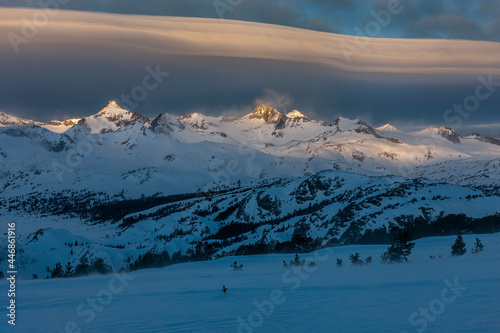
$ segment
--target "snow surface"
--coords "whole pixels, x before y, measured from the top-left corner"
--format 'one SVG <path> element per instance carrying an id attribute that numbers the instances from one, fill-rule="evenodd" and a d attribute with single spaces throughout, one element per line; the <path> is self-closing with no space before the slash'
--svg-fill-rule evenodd
<path id="1" fill-rule="evenodd" d="M 422 131 L 417 133 L 381 132 L 360 121 L 341 118 L 333 122 L 297 121 L 276 111 L 268 122 L 250 115 L 264 111 L 264 106 L 241 118 L 210 117 L 197 113 L 179 117 L 164 113 L 152 120 L 123 109 L 112 100 L 109 105 L 95 115 L 79 119 L 81 123 L 60 134 L 43 129 L 24 126 L 0 128 L 0 194 L 21 195 L 35 189 L 40 190 L 85 189 L 98 190 L 105 189 L 117 194 L 123 189 L 131 196 L 149 195 L 158 192 L 158 182 L 166 181 L 160 192 L 168 194 L 191 191 L 194 187 L 217 183 L 220 174 L 228 175 L 229 182 L 248 179 L 258 180 L 287 176 L 301 176 L 333 168 L 368 175 L 396 175 L 410 178 L 427 177 L 437 181 L 464 186 L 498 186 L 500 182 L 500 168 L 495 168 L 500 158 L 500 146 L 482 141 L 480 136 L 460 137 L 460 143 L 454 143 L 438 133 L 439 129 Z M 74 119 L 44 127 L 60 132 L 74 123 Z M 81 163 L 71 163 L 72 151 L 80 151 L 83 147 L 90 152 L 77 158 Z M 54 172 L 54 162 L 67 167 L 62 181 Z"/>
<path id="2" fill-rule="evenodd" d="M 96 276 L 69 279 L 17 281 L 17 326 L 7 325 L 5 306 L 0 307 L 0 332 L 65 332 L 65 325 L 74 325 L 84 332 L 280 332 L 416 332 L 426 324 L 424 332 L 500 332 L 500 234 L 464 236 L 468 252 L 462 257 L 450 257 L 450 247 L 456 237 L 435 237 L 418 240 L 408 263 L 390 265 L 379 263 L 379 257 L 388 245 L 336 247 L 300 256 L 308 261 L 314 260 L 319 265 L 315 268 L 304 267 L 301 271 L 283 268 L 282 261 L 293 259 L 293 254 L 281 254 L 223 258 L 215 261 L 181 264 L 159 269 L 142 270 L 129 273 L 124 283 L 114 275 Z M 358 251 L 362 258 L 373 256 L 373 264 L 351 267 L 348 256 Z M 484 251 L 476 255 L 469 253 L 476 236 L 480 238 L 485 246 Z M 248 323 L 249 315 L 254 327 L 250 330 L 239 327 L 241 320 Z M 244 266 L 242 271 L 233 271 L 229 264 L 236 261 Z M 427 320 L 418 312 L 433 307 Z M 456 284 L 460 287 L 451 292 L 446 283 Z M 254 304 L 266 304 L 262 315 Z M 343 267 L 336 267 L 336 258 L 344 259 Z M 5 305 L 7 301 L 6 294 L 2 291 L 0 301 Z M 273 299 L 278 302 L 271 311 L 268 303 Z M 8 290 L 4 279 L 0 284 L 0 290 Z M 226 295 L 221 290 L 223 284 L 229 289 Z M 410 322 L 413 312 L 415 317 L 413 326 Z M 89 306 L 94 298 L 96 308 Z M 449 303 L 440 302 L 443 296 Z"/>

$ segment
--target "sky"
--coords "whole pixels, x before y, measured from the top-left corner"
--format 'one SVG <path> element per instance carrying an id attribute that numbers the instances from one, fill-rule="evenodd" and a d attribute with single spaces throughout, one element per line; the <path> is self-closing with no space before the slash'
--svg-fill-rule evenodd
<path id="1" fill-rule="evenodd" d="M 467 132 L 475 131 L 500 136 L 500 87 L 490 85 L 492 92 L 469 112 L 457 108 L 466 101 L 474 104 L 476 89 L 483 81 L 500 82 L 500 62 L 496 60 L 500 44 L 500 1 L 424 1 L 369 0 L 365 1 L 327 0 L 294 1 L 262 0 L 203 1 L 199 0 L 141 1 L 70 0 L 59 8 L 79 11 L 74 13 L 57 10 L 30 35 L 25 23 L 35 21 L 35 11 L 13 12 L 5 8 L 0 9 L 3 23 L 0 28 L 0 111 L 40 121 L 80 117 L 95 113 L 111 99 L 117 99 L 134 111 L 150 116 L 165 112 L 181 115 L 193 111 L 211 115 L 242 115 L 250 112 L 257 102 L 265 102 L 285 113 L 297 109 L 313 119 L 333 120 L 337 117 L 360 118 L 376 126 L 390 122 L 400 126 L 445 125 Z M 279 26 L 244 24 L 236 30 L 232 20 L 255 22 L 319 31 L 311 35 L 292 28 L 282 35 Z M 0 0 L 0 6 L 23 6 L 39 8 L 39 1 Z M 92 19 L 84 11 L 125 14 L 156 15 L 150 19 L 137 20 L 137 16 L 112 16 L 96 13 Z M 160 72 L 160 82 L 146 82 L 155 89 L 145 90 L 143 81 L 150 71 Z M 145 97 L 126 102 L 121 96 L 129 94 L 147 91 Z M 202 21 L 171 21 L 170 16 L 210 18 Z M 18 44 L 17 51 L 12 45 L 12 33 L 26 41 Z M 338 34 L 350 39 L 340 39 L 321 32 Z M 417 46 L 406 41 L 424 38 Z M 90 32 L 88 22 L 99 23 Z M 382 42 L 373 42 L 363 36 L 375 37 Z M 443 46 L 435 46 L 430 39 L 437 39 Z M 156 31 L 147 31 L 150 20 Z M 225 22 L 215 33 L 211 28 Z M 190 30 L 192 35 L 182 35 L 181 31 Z M 279 39 L 262 37 L 275 34 Z M 162 19 L 171 22 L 164 27 Z"/>
<path id="2" fill-rule="evenodd" d="M 90 0 L 70 0 L 61 8 L 73 10 L 93 11 L 114 13 L 215 18 L 222 18 L 275 24 L 352 35 L 356 35 L 355 26 L 361 27 L 372 19 L 371 11 L 379 11 L 387 8 L 388 0 L 222 0 Z M 381 37 L 418 38 L 451 38 L 500 41 L 500 2 L 496 0 L 480 0 L 472 1 L 454 0 L 399 0 L 405 8 L 382 33 Z M 38 7 L 40 0 L 0 0 L 0 6 L 19 6 Z"/>

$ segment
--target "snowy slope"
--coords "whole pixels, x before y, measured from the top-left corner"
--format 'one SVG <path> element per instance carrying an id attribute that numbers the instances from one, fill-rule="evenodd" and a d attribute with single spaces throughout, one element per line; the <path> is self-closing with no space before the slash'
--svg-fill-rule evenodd
<path id="1" fill-rule="evenodd" d="M 293 254 L 287 254 L 221 258 L 215 261 L 181 264 L 159 269 L 142 270 L 123 275 L 110 275 L 60 280 L 18 281 L 20 292 L 17 297 L 18 307 L 17 326 L 9 327 L 3 319 L 0 324 L 1 332 L 64 332 L 66 323 L 72 323 L 83 332 L 247 332 L 241 323 L 252 323 L 251 331 L 256 332 L 363 332 L 367 333 L 412 332 L 425 328 L 425 332 L 498 332 L 500 325 L 498 290 L 500 273 L 498 264 L 500 251 L 499 234 L 487 235 L 468 235 L 464 237 L 468 252 L 462 257 L 450 257 L 450 247 L 456 237 L 437 237 L 418 240 L 408 263 L 389 265 L 380 263 L 378 257 L 388 246 L 342 246 L 301 256 L 308 262 L 315 261 L 319 266 L 292 270 L 282 267 L 282 260 L 293 260 Z M 373 264 L 351 267 L 348 256 L 358 251 L 362 258 L 373 256 Z M 484 251 L 476 256 L 469 252 L 476 237 L 480 238 L 485 246 Z M 244 266 L 242 271 L 233 271 L 230 266 L 235 260 Z M 344 259 L 343 267 L 336 267 L 336 258 Z M 224 284 L 229 289 L 226 295 L 220 291 Z M 4 279 L 0 284 L 3 291 L 8 288 Z M 2 292 L 1 303 L 6 304 L 6 294 Z M 427 310 L 428 319 L 421 314 L 419 309 Z M 443 257 L 431 260 L 430 255 Z M 450 290 L 449 284 L 457 286 Z M 92 308 L 92 299 L 97 300 Z M 3 307 L 0 313 L 6 316 Z"/>
<path id="2" fill-rule="evenodd" d="M 209 241 L 217 247 L 210 256 L 245 252 L 260 243 L 272 246 L 289 241 L 297 234 L 317 241 L 320 246 L 336 243 L 356 243 L 367 231 L 406 225 L 412 219 L 422 219 L 430 224 L 450 215 L 462 214 L 475 219 L 498 216 L 500 204 L 500 147 L 493 138 L 484 138 L 479 135 L 464 137 L 448 128 L 428 128 L 416 133 L 376 130 L 359 119 L 339 118 L 331 123 L 310 120 L 298 111 L 284 115 L 273 108 L 260 105 L 252 112 L 240 118 L 208 117 L 195 112 L 178 118 L 165 112 L 152 119 L 123 109 L 113 100 L 108 106 L 95 115 L 83 118 L 62 134 L 39 126 L 6 126 L 0 128 L 0 207 L 5 218 L 22 221 L 20 243 L 25 247 L 26 261 L 21 274 L 26 277 L 36 274 L 45 275 L 47 266 L 53 267 L 57 261 L 77 263 L 82 259 L 93 260 L 103 257 L 116 271 L 148 252 L 168 251 L 172 255 L 172 247 L 186 255 L 203 242 Z M 66 243 L 84 240 L 88 243 L 71 252 Z M 36 242 L 32 240 L 39 230 L 44 230 Z M 127 199 L 138 199 L 134 204 L 127 204 Z M 111 217 L 106 211 L 116 212 Z"/>
<path id="3" fill-rule="evenodd" d="M 2 112 L 0 112 L 0 127 L 11 126 L 29 126 L 40 125 L 41 123 L 16 117 Z"/>
<path id="4" fill-rule="evenodd" d="M 20 179 L 20 173 L 40 190 L 51 190 L 56 177 L 57 188 L 85 187 L 94 190 L 109 186 L 114 189 L 117 179 L 131 172 L 143 180 L 137 189 L 139 193 L 151 194 L 156 192 L 146 179 L 165 179 L 175 184 L 172 190 L 159 190 L 164 193 L 176 193 L 175 183 L 179 176 L 175 170 L 181 170 L 189 174 L 202 173 L 190 187 L 197 186 L 203 187 L 224 175 L 228 183 L 251 178 L 255 180 L 292 175 L 300 176 L 331 168 L 369 175 L 396 175 L 412 178 L 425 176 L 434 180 L 465 186 L 494 187 L 499 185 L 500 171 L 491 167 L 500 157 L 500 146 L 496 138 L 484 138 L 479 135 L 464 137 L 448 128 L 428 128 L 416 133 L 402 133 L 391 127 L 375 130 L 362 121 L 340 118 L 333 122 L 311 121 L 297 110 L 285 115 L 272 108 L 260 104 L 252 113 L 240 118 L 208 117 L 198 113 L 177 117 L 163 113 L 153 119 L 149 119 L 121 108 L 114 100 L 94 116 L 60 122 L 42 126 L 58 133 L 76 123 L 78 138 L 70 131 L 56 135 L 47 131 L 44 138 L 35 139 L 23 131 L 32 131 L 25 127 L 0 129 L 0 146 L 2 150 L 3 190 L 18 194 L 24 191 L 24 184 Z M 67 141 L 69 137 L 73 142 L 53 154 L 42 154 L 39 149 L 41 141 Z M 53 162 L 61 163 L 66 171 L 63 181 L 51 171 Z M 68 161 L 73 150 L 85 150 L 78 159 L 81 163 Z M 458 177 L 451 177 L 443 165 L 452 164 Z M 41 165 L 46 165 L 46 171 L 33 173 Z M 125 184 L 123 190 L 132 193 L 131 187 Z M 88 173 L 82 178 L 76 173 Z M 142 143 L 131 143 L 139 138 Z M 199 177 L 205 178 L 200 185 Z"/>
<path id="5" fill-rule="evenodd" d="M 309 177 L 278 179 L 209 194 L 202 193 L 183 199 L 158 202 L 148 206 L 140 205 L 135 209 L 121 215 L 117 214 L 103 220 L 91 217 L 93 212 L 115 210 L 112 205 L 99 208 L 102 203 L 113 201 L 95 193 L 67 192 L 57 193 L 52 200 L 40 200 L 44 195 L 36 192 L 21 198 L 12 198 L 9 203 L 9 213 L 5 216 L 18 222 L 19 244 L 24 250 L 21 276 L 27 278 L 33 275 L 46 276 L 45 267 L 54 267 L 57 262 L 72 262 L 74 267 L 83 260 L 92 261 L 102 257 L 117 272 L 147 252 L 157 253 L 162 251 L 187 253 L 200 243 L 208 242 L 216 246 L 210 256 L 244 253 L 246 247 L 261 243 L 273 246 L 279 242 L 289 242 L 296 233 L 315 241 L 315 247 L 358 242 L 368 230 L 389 230 L 394 226 L 407 226 L 420 219 L 426 226 L 453 214 L 464 214 L 470 218 L 481 218 L 499 214 L 500 197 L 488 195 L 478 190 L 420 180 L 409 181 L 394 177 L 368 177 L 340 171 L 325 171 Z M 81 205 L 89 205 L 89 209 L 79 210 Z M 66 207 L 66 213 L 61 213 L 61 204 Z M 68 247 L 76 241 L 78 246 Z M 417 229 L 425 234 L 427 230 Z"/>

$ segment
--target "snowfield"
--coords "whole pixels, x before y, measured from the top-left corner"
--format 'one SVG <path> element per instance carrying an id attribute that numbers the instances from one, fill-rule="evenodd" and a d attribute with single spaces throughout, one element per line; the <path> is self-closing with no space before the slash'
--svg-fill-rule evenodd
<path id="1" fill-rule="evenodd" d="M 435 237 L 417 240 L 408 264 L 381 264 L 379 258 L 388 245 L 334 247 L 301 256 L 308 262 L 314 259 L 318 267 L 284 268 L 282 260 L 293 260 L 294 254 L 281 254 L 222 258 L 218 260 L 174 265 L 165 268 L 136 271 L 129 274 L 97 275 L 83 278 L 18 281 L 17 310 L 16 326 L 7 325 L 6 308 L 6 291 L 8 286 L 5 280 L 0 282 L 2 304 L 0 332 L 97 332 L 363 332 L 500 332 L 500 234 L 484 235 L 464 235 L 468 253 L 461 257 L 450 257 L 450 248 L 456 237 Z M 358 251 L 363 259 L 373 255 L 373 264 L 352 267 L 347 257 Z M 484 251 L 476 255 L 470 252 L 476 237 L 480 238 L 485 246 Z M 244 266 L 242 271 L 234 271 L 229 265 L 235 261 Z M 344 259 L 343 267 L 337 267 L 336 258 Z M 228 291 L 225 295 L 221 290 L 224 284 Z"/>

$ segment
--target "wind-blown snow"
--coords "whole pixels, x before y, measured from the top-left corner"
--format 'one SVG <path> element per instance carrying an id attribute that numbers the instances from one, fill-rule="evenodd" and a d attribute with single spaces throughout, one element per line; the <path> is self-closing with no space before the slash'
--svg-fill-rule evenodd
<path id="1" fill-rule="evenodd" d="M 0 323 L 1 332 L 65 332 L 65 326 L 68 322 L 85 332 L 105 333 L 112 332 L 306 332 L 358 332 L 363 333 L 414 332 L 425 327 L 425 332 L 497 332 L 500 328 L 499 297 L 500 273 L 498 263 L 500 259 L 499 235 L 464 235 L 468 252 L 462 257 L 450 257 L 451 245 L 456 237 L 437 237 L 418 240 L 408 263 L 388 265 L 379 262 L 379 257 L 388 245 L 338 247 L 300 256 L 309 262 L 314 260 L 319 266 L 292 270 L 283 267 L 282 260 L 293 260 L 293 254 L 230 257 L 212 261 L 174 265 L 166 268 L 137 271 L 126 275 L 111 275 L 59 280 L 18 281 L 19 291 L 16 302 L 18 314 L 16 327 L 10 327 L 4 318 Z M 373 264 L 351 267 L 348 256 L 358 251 L 363 259 L 373 255 Z M 483 253 L 473 255 L 469 251 L 478 236 L 485 246 Z M 242 271 L 233 271 L 230 265 L 235 260 L 244 266 Z M 254 326 L 251 331 L 240 325 L 242 321 L 248 323 L 249 317 Z M 344 259 L 343 267 L 336 267 L 336 258 Z M 8 290 L 4 279 L 0 284 L 1 290 Z M 223 284 L 229 289 L 226 295 L 221 291 Z M 6 293 L 2 293 L 1 300 L 5 305 Z M 270 306 L 269 302 L 273 299 L 278 302 Z M 96 304 L 94 309 L 91 304 L 93 299 Z M 419 313 L 426 310 L 428 315 Z"/>

